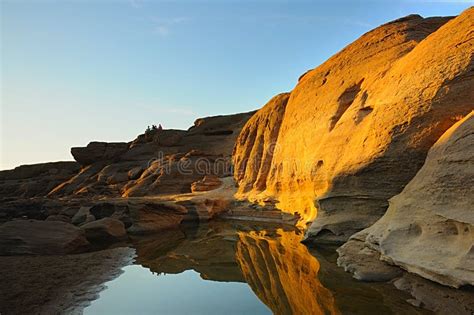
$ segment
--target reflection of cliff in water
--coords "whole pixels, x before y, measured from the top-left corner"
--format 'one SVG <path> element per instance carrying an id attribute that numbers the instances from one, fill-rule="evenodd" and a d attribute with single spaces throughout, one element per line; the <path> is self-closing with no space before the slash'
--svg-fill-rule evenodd
<path id="1" fill-rule="evenodd" d="M 236 227 L 227 223 L 216 222 L 211 224 L 204 224 L 197 226 L 191 226 L 181 230 L 173 230 L 164 232 L 159 234 L 159 238 L 142 239 L 134 243 L 137 253 L 136 262 L 156 273 L 177 274 L 189 270 L 193 270 L 199 273 L 203 279 L 218 281 L 226 281 L 245 282 L 235 260 L 235 243 L 237 239 Z"/>
<path id="2" fill-rule="evenodd" d="M 251 287 L 257 296 L 276 314 L 338 314 L 334 298 L 331 292 L 323 286 L 318 279 L 319 263 L 308 251 L 306 247 L 300 243 L 302 236 L 294 232 L 277 230 L 278 237 L 269 236 L 264 232 L 239 232 L 239 241 L 237 245 L 236 257 L 246 281 Z"/>
<path id="3" fill-rule="evenodd" d="M 216 222 L 195 227 L 191 227 L 183 230 L 173 230 L 161 235 L 159 239 L 143 239 L 135 243 L 138 263 L 159 274 L 164 273 L 180 273 L 186 270 L 192 269 L 199 273 L 203 279 L 218 281 L 224 281 L 247 282 L 258 297 L 276 314 L 303 313 L 336 313 L 334 301 L 330 292 L 322 286 L 317 277 L 319 263 L 300 242 L 301 236 L 291 228 L 285 230 L 271 225 L 265 226 L 259 225 L 254 227 L 242 224 L 226 222 Z"/>
<path id="4" fill-rule="evenodd" d="M 335 264 L 335 251 L 321 252 L 308 251 L 307 247 L 300 243 L 302 235 L 292 227 L 284 228 L 270 224 L 226 221 L 222 222 L 214 221 L 207 224 L 184 227 L 180 230 L 171 230 L 146 238 L 135 239 L 134 245 L 137 255 L 136 262 L 158 274 L 177 274 L 189 270 L 195 270 L 205 280 L 248 283 L 256 296 L 276 314 L 344 314 L 365 313 L 388 314 L 426 314 L 424 310 L 414 307 L 405 301 L 411 297 L 395 288 L 392 284 L 378 283 L 362 283 L 354 279 Z"/>

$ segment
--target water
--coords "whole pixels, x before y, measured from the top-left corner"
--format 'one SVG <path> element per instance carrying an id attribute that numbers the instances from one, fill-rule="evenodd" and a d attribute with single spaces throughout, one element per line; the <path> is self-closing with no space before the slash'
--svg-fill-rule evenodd
<path id="1" fill-rule="evenodd" d="M 189 270 L 179 274 L 163 274 L 158 276 L 147 269 L 136 265 L 124 267 L 124 274 L 119 278 L 107 283 L 108 289 L 103 292 L 100 298 L 89 307 L 85 309 L 85 314 L 95 314 L 99 315 L 108 314 L 271 314 L 270 310 L 258 299 L 247 284 L 235 282 L 204 281 L 197 272 Z"/>
<path id="2" fill-rule="evenodd" d="M 151 237 L 134 239 L 131 245 L 137 250 L 136 264 L 125 267 L 122 275 L 106 284 L 107 288 L 101 292 L 100 297 L 84 310 L 85 314 L 269 314 L 367 314 L 419 314 L 425 312 L 405 302 L 409 297 L 389 284 L 369 284 L 356 281 L 334 264 L 335 256 L 334 248 L 323 251 L 311 251 L 300 243 L 302 236 L 300 232 L 291 228 L 285 229 L 270 225 L 258 225 L 232 222 L 215 222 L 164 232 Z"/>

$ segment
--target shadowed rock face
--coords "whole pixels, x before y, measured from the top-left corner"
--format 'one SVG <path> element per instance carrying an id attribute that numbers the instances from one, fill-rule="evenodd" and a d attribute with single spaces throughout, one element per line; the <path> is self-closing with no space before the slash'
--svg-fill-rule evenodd
<path id="1" fill-rule="evenodd" d="M 376 222 L 386 211 L 389 198 L 399 193 L 420 168 L 430 147 L 454 123 L 473 109 L 474 90 L 472 38 L 474 7 L 455 18 L 423 18 L 419 16 L 411 16 L 383 25 L 364 35 L 320 66 L 304 75 L 290 94 L 281 119 L 271 119 L 277 113 L 268 111 L 269 106 L 277 107 L 274 99 L 258 112 L 244 127 L 241 139 L 258 134 L 253 146 L 238 140 L 234 152 L 239 188 L 238 196 L 257 202 L 266 199 L 276 199 L 278 207 L 283 211 L 300 213 L 303 224 L 314 220 L 307 234 L 309 240 L 322 239 L 335 242 L 345 241 L 351 235 Z M 276 143 L 270 151 L 261 149 L 269 146 L 266 139 Z M 280 126 L 268 126 L 269 121 L 281 122 Z M 264 161 L 264 165 L 252 161 Z"/>
<path id="2" fill-rule="evenodd" d="M 343 266 L 353 265 L 356 273 L 362 268 L 356 254 L 367 248 L 377 251 L 381 260 L 400 266 L 407 270 L 439 283 L 455 287 L 466 285 L 474 285 L 474 211 L 473 207 L 474 185 L 474 114 L 472 113 L 450 128 L 435 144 L 429 152 L 425 164 L 400 194 L 392 198 L 387 212 L 377 223 L 353 236 L 349 242 L 339 249 Z M 353 248 L 363 247 L 354 253 Z"/>
<path id="3" fill-rule="evenodd" d="M 318 278 L 318 274 L 320 266 L 317 260 L 310 254 L 305 246 L 300 243 L 302 237 L 294 232 L 285 232 L 278 229 L 279 239 L 266 236 L 264 232 L 239 233 L 239 240 L 237 244 L 236 258 L 245 279 L 257 296 L 271 309 L 274 314 L 339 314 L 332 293 L 321 284 Z"/>

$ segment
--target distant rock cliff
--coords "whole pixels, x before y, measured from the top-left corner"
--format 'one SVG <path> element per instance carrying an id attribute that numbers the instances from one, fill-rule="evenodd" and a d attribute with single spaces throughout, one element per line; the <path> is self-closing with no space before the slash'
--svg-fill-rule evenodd
<path id="1" fill-rule="evenodd" d="M 81 171 L 76 175 L 55 188 L 49 193 L 49 197 L 73 195 L 98 197 L 103 196 L 120 196 L 127 197 L 184 193 L 191 192 L 192 183 L 202 180 L 207 175 L 227 176 L 231 175 L 231 155 L 235 140 L 246 121 L 251 117 L 253 113 L 244 113 L 232 115 L 209 117 L 196 120 L 195 125 L 188 130 L 161 130 L 157 129 L 149 131 L 128 143 L 116 143 L 92 142 L 86 147 L 71 149 L 72 156 L 82 165 Z"/>
<path id="2" fill-rule="evenodd" d="M 11 170 L 0 171 L 0 197 L 25 198 L 29 198 L 39 196 L 43 196 L 47 194 L 54 188 L 74 175 L 80 170 L 80 165 L 75 162 L 51 162 L 29 165 L 23 165 Z"/>
<path id="3" fill-rule="evenodd" d="M 455 18 L 425 18 L 413 15 L 385 24 L 367 33 L 315 69 L 304 74 L 292 92 L 275 97 L 247 123 L 239 137 L 234 152 L 235 178 L 239 185 L 239 198 L 260 202 L 275 200 L 277 207 L 286 212 L 297 212 L 302 216 L 302 223 L 313 222 L 307 233 L 309 240 L 345 241 L 353 234 L 375 223 L 385 212 L 388 206 L 388 199 L 400 192 L 422 166 L 429 149 L 446 130 L 474 108 L 474 65 L 473 56 L 474 34 L 474 7 Z"/>

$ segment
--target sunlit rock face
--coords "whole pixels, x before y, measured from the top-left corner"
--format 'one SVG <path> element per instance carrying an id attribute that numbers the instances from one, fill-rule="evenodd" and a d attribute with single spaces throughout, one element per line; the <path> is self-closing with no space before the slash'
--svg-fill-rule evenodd
<path id="1" fill-rule="evenodd" d="M 271 152 L 271 159 L 265 158 L 267 166 L 247 164 L 243 177 L 237 176 L 241 196 L 249 199 L 274 198 L 278 200 L 277 206 L 284 211 L 300 213 L 304 223 L 314 221 L 307 234 L 310 239 L 322 238 L 332 241 L 345 241 L 352 234 L 376 222 L 384 213 L 388 205 L 388 199 L 400 192 L 421 167 L 429 149 L 442 134 L 461 117 L 469 113 L 473 108 L 474 90 L 472 37 L 474 7 L 455 18 L 424 18 L 413 15 L 383 25 L 367 33 L 321 65 L 303 75 L 290 95 L 279 127 L 269 126 L 264 118 L 260 118 L 261 123 L 250 122 L 242 129 L 248 133 L 263 134 L 260 141 L 273 129 L 278 129 L 276 143 Z M 265 155 L 256 150 L 248 150 L 247 145 L 237 140 L 236 154 L 239 160 L 253 160 Z M 270 116 L 265 106 L 256 116 Z"/>
<path id="2" fill-rule="evenodd" d="M 240 198 L 248 198 L 258 202 L 262 197 L 258 198 L 256 195 L 265 191 L 271 164 L 278 137 L 279 131 L 289 97 L 290 93 L 283 93 L 274 97 L 246 123 L 239 136 L 233 153 L 234 171 L 234 177 L 239 186 L 239 190 L 236 196 Z"/>
<path id="3" fill-rule="evenodd" d="M 320 266 L 317 260 L 310 254 L 305 246 L 300 243 L 302 236 L 294 232 L 286 232 L 278 230 L 278 239 L 270 236 L 265 232 L 240 232 L 236 252 L 236 258 L 246 282 L 250 285 L 255 294 L 271 309 L 274 314 L 339 314 L 332 293 L 321 284 L 318 278 L 318 274 Z"/>
<path id="4" fill-rule="evenodd" d="M 387 212 L 377 223 L 353 236 L 350 241 L 338 250 L 348 265 L 355 259 L 350 253 L 351 249 L 360 244 L 380 252 L 382 260 L 398 265 L 411 272 L 442 284 L 458 287 L 465 285 L 474 285 L 474 210 L 473 206 L 474 186 L 474 114 L 472 113 L 450 128 L 435 144 L 427 156 L 426 163 L 400 194 L 392 198 Z"/>

